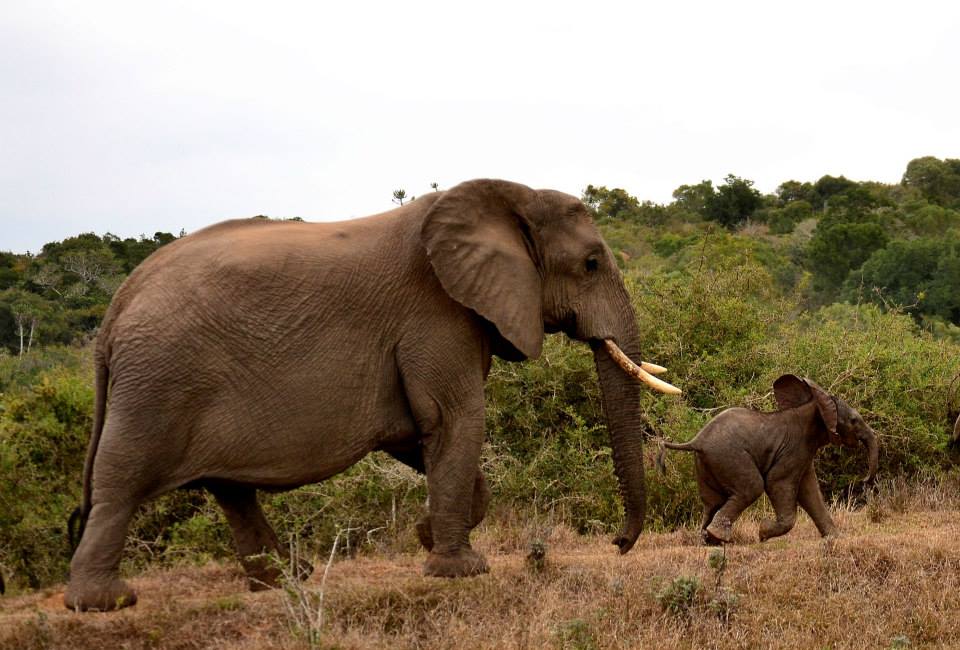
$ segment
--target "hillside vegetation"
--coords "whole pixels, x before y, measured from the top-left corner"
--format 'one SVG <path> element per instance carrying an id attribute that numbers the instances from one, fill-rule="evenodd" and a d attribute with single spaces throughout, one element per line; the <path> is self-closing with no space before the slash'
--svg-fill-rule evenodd
<path id="1" fill-rule="evenodd" d="M 669 367 L 667 379 L 685 390 L 679 399 L 643 393 L 644 426 L 650 438 L 690 439 L 717 410 L 734 404 L 772 410 L 772 382 L 785 371 L 808 376 L 854 405 L 881 436 L 880 476 L 887 480 L 940 480 L 956 460 L 947 448 L 949 388 L 960 369 L 960 160 L 917 159 L 909 162 L 901 184 L 890 185 L 826 176 L 814 182 L 785 181 L 773 195 L 760 195 L 748 180 L 731 175 L 717 188 L 708 181 L 679 187 L 668 205 L 645 203 L 620 190 L 589 185 L 583 195 L 622 266 L 638 317 L 645 358 Z M 68 514 L 79 502 L 81 469 L 91 423 L 92 384 L 89 341 L 117 285 L 150 252 L 175 238 L 167 233 L 127 240 L 90 233 L 46 245 L 37 255 L 0 254 L 0 566 L 10 593 L 53 585 L 65 579 L 69 556 L 64 528 Z M 487 385 L 487 442 L 482 463 L 495 495 L 486 527 L 517 535 L 517 548 L 529 543 L 531 530 L 562 529 L 585 535 L 611 535 L 622 517 L 591 357 L 587 346 L 551 335 L 539 360 L 522 364 L 496 362 Z M 335 479 L 287 493 L 264 496 L 265 507 L 281 538 L 295 540 L 305 553 L 325 555 L 339 535 L 339 549 L 351 556 L 417 551 L 412 527 L 426 496 L 424 480 L 385 456 L 374 454 Z M 219 509 L 203 492 L 180 492 L 143 507 L 129 535 L 124 570 L 129 574 L 232 556 L 232 541 Z M 652 531 L 670 532 L 696 522 L 700 509 L 690 456 L 676 454 L 664 476 L 648 471 L 648 523 Z M 854 507 L 866 503 L 856 483 L 867 467 L 864 453 L 828 448 L 817 461 L 825 495 Z M 393 595 L 383 603 L 407 602 L 408 595 Z M 669 536 L 642 542 L 654 548 Z M 648 444 L 648 468 L 656 447 Z"/>

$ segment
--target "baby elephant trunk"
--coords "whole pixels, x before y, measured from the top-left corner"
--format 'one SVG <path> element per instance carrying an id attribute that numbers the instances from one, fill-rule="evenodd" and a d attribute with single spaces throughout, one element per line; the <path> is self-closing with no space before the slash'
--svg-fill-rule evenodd
<path id="1" fill-rule="evenodd" d="M 871 483 L 874 481 L 878 470 L 879 448 L 877 437 L 874 431 L 869 427 L 864 427 L 864 429 L 857 437 L 867 449 L 868 455 L 868 473 L 864 481 Z"/>

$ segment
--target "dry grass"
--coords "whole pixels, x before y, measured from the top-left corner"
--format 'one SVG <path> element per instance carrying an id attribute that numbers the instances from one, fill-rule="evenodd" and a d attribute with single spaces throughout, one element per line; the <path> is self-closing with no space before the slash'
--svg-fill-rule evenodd
<path id="1" fill-rule="evenodd" d="M 825 648 L 960 647 L 960 492 L 934 480 L 918 487 L 890 482 L 859 512 L 835 503 L 834 510 L 844 535 L 834 541 L 823 542 L 805 516 L 790 535 L 761 545 L 755 542 L 759 513 L 737 524 L 737 543 L 727 547 L 721 609 L 716 604 L 715 572 L 709 565 L 710 549 L 697 545 L 695 530 L 645 535 L 630 554 L 619 557 L 605 538 L 579 537 L 563 526 L 502 530 L 490 525 L 477 532 L 476 545 L 488 554 L 493 572 L 481 578 L 445 581 L 421 577 L 422 554 L 363 557 L 335 562 L 327 575 L 321 647 L 354 648 Z M 309 640 L 292 632 L 283 591 L 248 593 L 237 566 L 229 564 L 151 572 L 132 579 L 142 598 L 136 607 L 112 614 L 76 614 L 63 609 L 59 590 L 5 598 L 0 603 L 0 648 L 70 648 L 75 650 L 117 648 L 306 648 Z M 673 614 L 665 610 L 657 596 L 677 578 L 696 578 L 700 586 Z M 542 538 L 547 544 L 547 563 L 543 571 L 531 571 L 520 539 Z M 319 591 L 324 560 L 306 588 Z"/>

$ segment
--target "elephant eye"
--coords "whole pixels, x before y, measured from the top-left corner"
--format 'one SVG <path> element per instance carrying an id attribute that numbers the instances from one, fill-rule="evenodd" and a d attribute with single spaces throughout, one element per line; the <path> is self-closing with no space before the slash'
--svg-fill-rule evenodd
<path id="1" fill-rule="evenodd" d="M 599 265 L 599 260 L 594 256 L 589 256 L 585 261 L 585 267 L 586 271 L 590 272 L 594 272 L 598 269 Z"/>

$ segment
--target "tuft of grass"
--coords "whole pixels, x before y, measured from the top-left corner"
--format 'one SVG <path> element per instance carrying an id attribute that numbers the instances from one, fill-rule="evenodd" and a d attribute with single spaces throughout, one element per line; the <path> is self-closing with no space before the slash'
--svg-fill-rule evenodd
<path id="1" fill-rule="evenodd" d="M 577 618 L 564 622 L 558 626 L 556 633 L 557 645 L 561 650 L 595 650 L 599 647 L 589 624 L 582 619 Z"/>
<path id="2" fill-rule="evenodd" d="M 678 576 L 657 591 L 655 598 L 665 612 L 680 617 L 685 617 L 690 615 L 702 588 L 700 581 L 696 576 Z"/>

